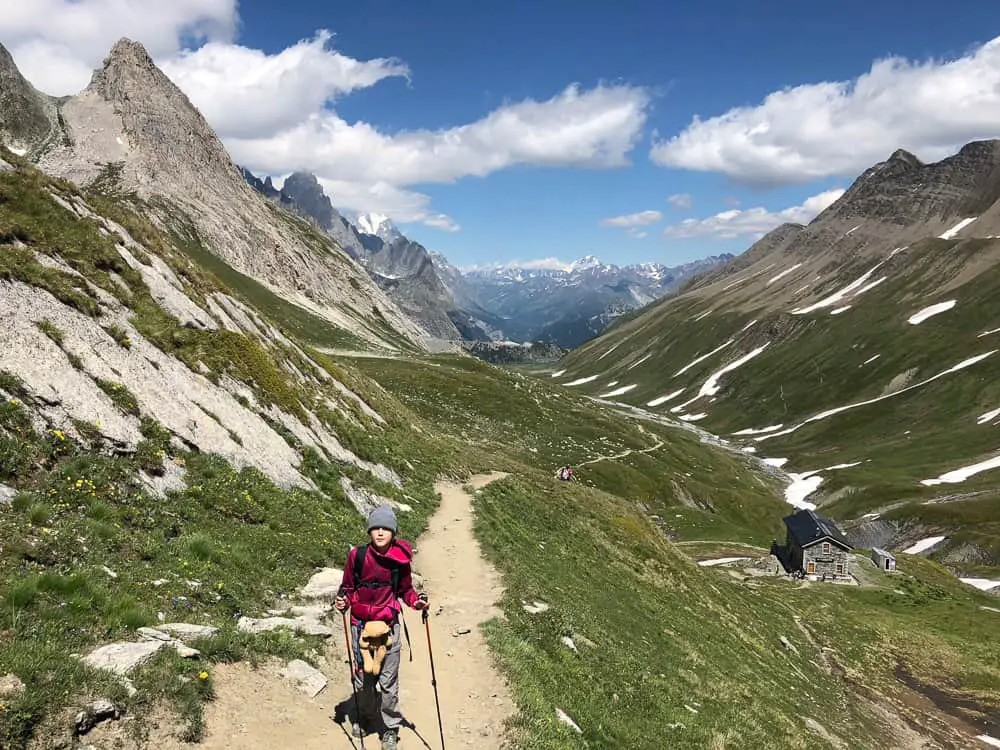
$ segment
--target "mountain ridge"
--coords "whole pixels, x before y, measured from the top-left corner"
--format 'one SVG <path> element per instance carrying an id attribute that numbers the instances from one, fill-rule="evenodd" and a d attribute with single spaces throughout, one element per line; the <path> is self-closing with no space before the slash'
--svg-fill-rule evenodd
<path id="1" fill-rule="evenodd" d="M 789 503 L 821 507 L 866 543 L 901 550 L 925 537 L 942 537 L 929 552 L 965 578 L 1000 578 L 1000 547 L 995 520 L 1000 494 L 989 489 L 989 468 L 999 445 L 981 425 L 991 424 L 998 361 L 990 338 L 1000 324 L 1000 306 L 994 301 L 1000 291 L 1000 141 L 977 141 L 936 163 L 925 164 L 903 150 L 863 172 L 844 195 L 807 225 L 779 226 L 724 266 L 691 281 L 673 297 L 655 302 L 559 362 L 560 381 L 589 394 L 612 393 L 608 381 L 622 383 L 614 399 L 721 436 L 737 449 L 768 456 L 787 471 Z M 933 489 L 948 481 L 956 484 L 946 492 Z"/>

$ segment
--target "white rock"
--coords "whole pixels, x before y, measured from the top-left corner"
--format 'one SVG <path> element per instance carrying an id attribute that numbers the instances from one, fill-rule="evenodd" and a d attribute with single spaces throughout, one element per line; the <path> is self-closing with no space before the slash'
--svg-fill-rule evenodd
<path id="1" fill-rule="evenodd" d="M 187 641 L 202 638 L 212 637 L 218 632 L 218 628 L 213 626 L 182 623 L 166 623 L 158 625 L 157 629 L 183 641 Z"/>
<path id="2" fill-rule="evenodd" d="M 1 483 L 0 484 L 0 505 L 9 505 L 12 501 L 14 497 L 18 494 L 18 490 Z"/>
<path id="3" fill-rule="evenodd" d="M 19 695 L 24 691 L 25 687 L 23 683 L 14 673 L 9 673 L 0 678 L 0 700 L 5 700 Z"/>
<path id="4" fill-rule="evenodd" d="M 162 648 L 168 645 L 168 641 L 154 640 L 136 642 L 121 642 L 104 645 L 96 649 L 82 659 L 85 663 L 94 668 L 100 669 L 124 676 L 137 667 L 147 662 Z"/>
<path id="5" fill-rule="evenodd" d="M 313 620 L 304 618 L 296 618 L 272 617 L 257 619 L 246 617 L 241 617 L 236 625 L 239 630 L 252 633 L 262 633 L 284 627 L 306 635 L 313 635 L 325 637 L 333 636 L 333 631 L 329 628 L 318 623 Z"/>
<path id="6" fill-rule="evenodd" d="M 577 732 L 582 734 L 582 731 L 575 721 L 566 714 L 562 709 L 556 708 L 556 716 L 559 721 L 569 726 Z"/>
<path id="7" fill-rule="evenodd" d="M 310 697 L 315 697 L 325 688 L 328 682 L 327 677 L 307 663 L 301 660 L 292 660 L 280 672 L 281 676 L 293 681 L 300 690 Z"/>
<path id="8" fill-rule="evenodd" d="M 531 614 L 537 614 L 545 612 L 550 608 L 550 605 L 544 602 L 536 601 L 529 603 L 523 603 L 523 607 L 525 611 Z"/>
<path id="9" fill-rule="evenodd" d="M 343 578 L 343 571 L 337 568 L 325 568 L 312 576 L 301 592 L 302 597 L 308 599 L 326 599 L 331 601 L 335 598 Z"/>

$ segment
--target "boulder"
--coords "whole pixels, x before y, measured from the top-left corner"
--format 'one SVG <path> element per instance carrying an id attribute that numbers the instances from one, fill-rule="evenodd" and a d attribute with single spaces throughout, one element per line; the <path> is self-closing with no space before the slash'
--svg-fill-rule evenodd
<path id="1" fill-rule="evenodd" d="M 326 687 L 328 680 L 321 672 L 302 660 L 292 660 L 280 672 L 281 676 L 294 682 L 299 689 L 311 698 L 316 696 Z"/>
<path id="2" fill-rule="evenodd" d="M 323 568 L 321 571 L 312 576 L 301 592 L 302 597 L 308 599 L 323 599 L 331 601 L 335 598 L 343 578 L 343 571 L 337 568 Z"/>

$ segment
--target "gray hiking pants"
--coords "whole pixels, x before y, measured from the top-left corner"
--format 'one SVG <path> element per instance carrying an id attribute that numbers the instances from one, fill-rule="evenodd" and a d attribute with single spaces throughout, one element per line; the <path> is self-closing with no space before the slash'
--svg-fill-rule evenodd
<path id="1" fill-rule="evenodd" d="M 358 694 L 358 708 L 364 724 L 373 725 L 379 717 L 385 729 L 398 729 L 402 722 L 402 716 L 398 708 L 398 700 L 399 686 L 398 679 L 401 654 L 401 626 L 398 620 L 392 630 L 392 645 L 386 654 L 381 667 L 381 674 L 376 678 L 363 672 L 363 662 L 359 642 L 363 624 L 352 625 L 352 645 L 357 668 L 354 675 L 354 681 Z"/>

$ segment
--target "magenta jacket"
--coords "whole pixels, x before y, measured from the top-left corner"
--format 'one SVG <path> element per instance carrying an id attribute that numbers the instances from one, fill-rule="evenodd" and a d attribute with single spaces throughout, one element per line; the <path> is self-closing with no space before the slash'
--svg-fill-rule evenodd
<path id="1" fill-rule="evenodd" d="M 400 602 L 394 598 L 390 585 L 374 588 L 357 586 L 354 575 L 355 558 L 360 547 L 355 547 L 349 552 L 345 565 L 341 588 L 350 605 L 352 624 L 374 620 L 393 622 L 401 610 Z M 373 543 L 369 545 L 362 571 L 362 581 L 369 582 L 375 580 L 389 584 L 391 580 L 390 566 L 395 565 L 400 567 L 398 590 L 399 598 L 412 609 L 419 595 L 412 585 L 411 566 L 412 548 L 409 542 L 400 539 L 393 541 L 385 554 L 378 553 Z"/>

